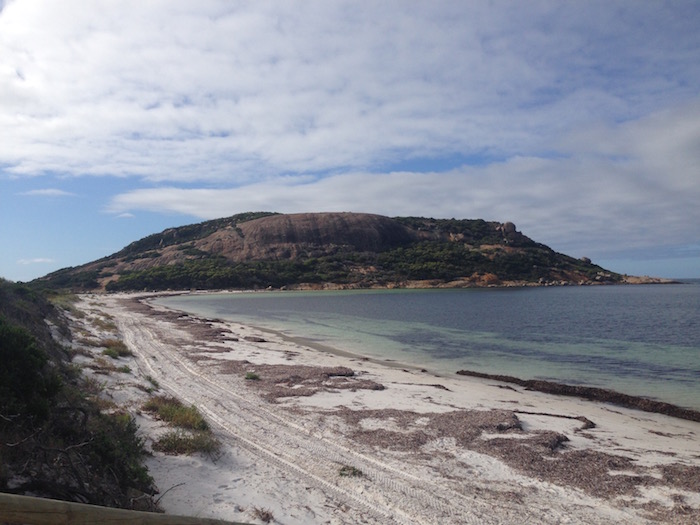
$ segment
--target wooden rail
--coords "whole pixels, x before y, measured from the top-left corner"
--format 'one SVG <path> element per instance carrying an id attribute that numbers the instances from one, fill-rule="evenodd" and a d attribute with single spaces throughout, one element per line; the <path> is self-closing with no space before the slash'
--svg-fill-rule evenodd
<path id="1" fill-rule="evenodd" d="M 98 506 L 18 495 L 0 493 L 0 524 L 52 525 L 92 525 L 96 524 L 117 525 L 158 525 L 162 524 L 177 525 L 247 525 L 243 523 L 204 518 L 178 516 Z"/>

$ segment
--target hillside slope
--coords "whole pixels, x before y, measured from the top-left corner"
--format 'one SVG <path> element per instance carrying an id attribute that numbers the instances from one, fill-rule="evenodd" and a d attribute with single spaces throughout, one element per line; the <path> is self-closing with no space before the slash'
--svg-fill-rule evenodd
<path id="1" fill-rule="evenodd" d="M 72 360 L 71 336 L 65 311 L 72 308 L 72 298 L 53 296 L 53 304 L 42 294 L 28 287 L 0 279 L 0 474 L 0 492 L 142 510 L 156 510 L 153 482 L 143 462 L 146 452 L 131 415 L 96 398 L 103 385 L 95 379 L 90 380 Z"/>
<path id="2" fill-rule="evenodd" d="M 583 284 L 621 282 L 622 277 L 584 260 L 578 260 L 556 252 L 520 233 L 512 223 L 410 217 L 396 218 L 357 213 L 311 213 L 299 214 L 248 213 L 168 230 L 138 240 L 111 256 L 77 267 L 60 270 L 41 279 L 40 283 L 55 288 L 123 290 L 136 290 L 295 287 L 352 287 L 481 286 L 523 284 Z"/>

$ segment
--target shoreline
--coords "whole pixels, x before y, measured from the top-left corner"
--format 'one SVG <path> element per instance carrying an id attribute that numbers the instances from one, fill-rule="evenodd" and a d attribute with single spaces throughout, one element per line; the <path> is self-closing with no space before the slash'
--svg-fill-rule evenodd
<path id="1" fill-rule="evenodd" d="M 694 421 L 536 392 L 488 378 L 437 375 L 398 363 L 366 358 L 350 352 L 329 352 L 327 346 L 234 322 L 201 318 L 148 302 L 153 294 L 82 295 L 80 305 L 87 317 L 74 320 L 76 330 L 85 328 L 92 318 L 112 318 L 119 335 L 135 355 L 125 361 L 135 372 L 120 376 L 105 394 L 135 412 L 148 445 L 160 431 L 157 422 L 137 409 L 147 396 L 142 389 L 127 395 L 128 385 L 150 378 L 161 384 L 160 389 L 198 407 L 215 429 L 224 451 L 216 461 L 201 456 L 166 456 L 156 452 L 148 464 L 163 494 L 161 503 L 167 512 L 255 523 L 250 509 L 269 508 L 280 523 L 557 523 L 695 523 L 700 517 L 700 424 Z M 250 371 L 260 377 L 255 382 L 244 379 Z"/>
<path id="2" fill-rule="evenodd" d="M 700 422 L 700 411 L 647 397 L 627 394 L 615 390 L 585 385 L 574 385 L 555 381 L 535 379 L 526 379 L 507 375 L 487 373 L 471 370 L 456 370 L 455 375 L 486 379 L 523 386 L 527 389 L 553 395 L 573 397 L 585 401 L 601 403 L 647 412 L 656 413 L 690 421 Z M 341 350 L 325 343 L 320 343 L 302 336 L 290 336 L 282 331 L 250 324 L 250 327 L 261 332 L 272 334 L 291 343 L 307 347 L 333 355 L 366 361 L 379 365 L 398 369 L 417 371 L 438 378 L 452 377 L 451 374 L 437 371 L 417 365 L 390 359 L 382 359 L 374 357 L 369 357 L 356 352 Z M 214 319 L 218 322 L 228 322 L 223 319 Z"/>
<path id="3" fill-rule="evenodd" d="M 493 380 L 498 382 L 514 384 L 533 390 L 547 394 L 572 397 L 591 402 L 605 403 L 611 405 L 670 416 L 691 421 L 700 422 L 700 411 L 666 402 L 641 396 L 626 394 L 615 390 L 585 385 L 573 385 L 561 382 L 537 379 L 524 379 L 519 377 L 468 370 L 456 370 L 455 375 Z M 326 343 L 321 343 L 306 337 L 289 335 L 280 330 L 249 324 L 250 328 L 263 333 L 271 334 L 296 345 L 304 346 L 333 355 L 370 362 L 382 366 L 405 370 L 418 371 L 436 378 L 450 377 L 450 374 L 429 369 L 421 366 L 394 360 L 366 356 L 356 352 L 339 349 Z M 175 308 L 165 307 L 173 310 L 197 317 L 192 313 Z M 214 318 L 212 320 L 219 323 L 226 323 L 226 319 Z"/>
<path id="4" fill-rule="evenodd" d="M 628 395 L 614 390 L 582 385 L 573 385 L 557 382 L 536 379 L 528 380 L 506 375 L 491 374 L 468 370 L 458 370 L 456 374 L 466 376 L 484 378 L 517 385 L 548 394 L 573 397 L 593 402 L 605 403 L 616 406 L 661 414 L 686 420 L 700 422 L 700 411 L 668 403 L 639 396 Z"/>
<path id="5" fill-rule="evenodd" d="M 283 330 L 268 326 L 261 326 L 252 321 L 246 321 L 253 328 L 262 332 L 273 334 L 295 344 L 312 347 L 335 355 L 365 360 L 395 368 L 417 370 L 438 377 L 449 377 L 453 374 L 464 376 L 479 377 L 519 385 L 545 393 L 574 397 L 590 401 L 609 403 L 613 405 L 672 416 L 693 421 L 700 421 L 700 407 L 693 405 L 680 405 L 669 398 L 657 397 L 641 392 L 630 393 L 602 384 L 593 384 L 575 381 L 569 382 L 557 379 L 518 376 L 504 373 L 497 370 L 460 369 L 460 364 L 450 369 L 444 366 L 437 369 L 396 359 L 365 355 L 356 349 L 350 351 L 337 348 L 337 343 L 325 341 L 321 342 L 313 338 L 296 335 L 290 335 Z M 166 295 L 197 296 L 235 294 L 268 294 L 270 290 L 246 290 L 242 291 L 218 290 L 216 291 L 189 291 L 171 292 Z M 310 290 L 273 290 L 273 292 L 302 292 Z M 149 300 L 156 300 L 165 294 L 158 293 L 151 295 Z M 168 308 L 190 314 L 187 310 L 161 305 Z M 227 322 L 222 317 L 216 321 Z M 337 290 L 320 290 L 331 292 Z"/>

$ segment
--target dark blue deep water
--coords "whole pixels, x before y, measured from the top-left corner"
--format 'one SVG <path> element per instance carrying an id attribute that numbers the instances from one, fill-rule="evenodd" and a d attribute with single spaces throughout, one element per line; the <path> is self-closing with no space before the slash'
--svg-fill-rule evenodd
<path id="1" fill-rule="evenodd" d="M 420 366 L 436 372 L 451 374 L 461 369 L 609 388 L 630 394 L 653 398 L 700 410 L 700 282 L 679 285 L 651 285 L 493 289 L 233 293 L 179 296 L 159 299 L 158 303 L 197 314 L 233 320 L 301 337 L 366 356 Z"/>

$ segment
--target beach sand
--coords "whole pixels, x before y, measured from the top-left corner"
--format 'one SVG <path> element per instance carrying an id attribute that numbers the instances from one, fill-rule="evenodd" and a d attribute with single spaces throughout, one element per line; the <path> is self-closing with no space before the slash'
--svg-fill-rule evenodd
<path id="1" fill-rule="evenodd" d="M 700 523 L 700 423 L 581 399 L 543 394 L 515 385 L 464 376 L 439 376 L 423 370 L 314 346 L 236 323 L 194 317 L 148 303 L 146 295 L 82 295 L 72 318 L 77 363 L 103 385 L 102 396 L 135 415 L 147 448 L 168 428 L 141 408 L 150 395 L 169 394 L 197 407 L 209 422 L 222 447 L 216 455 L 173 456 L 155 452 L 146 462 L 160 490 L 160 505 L 168 513 L 255 523 L 312 524 L 398 523 L 519 524 Z M 114 363 L 130 371 L 108 370 L 95 342 L 107 338 L 120 338 L 135 355 Z"/>

